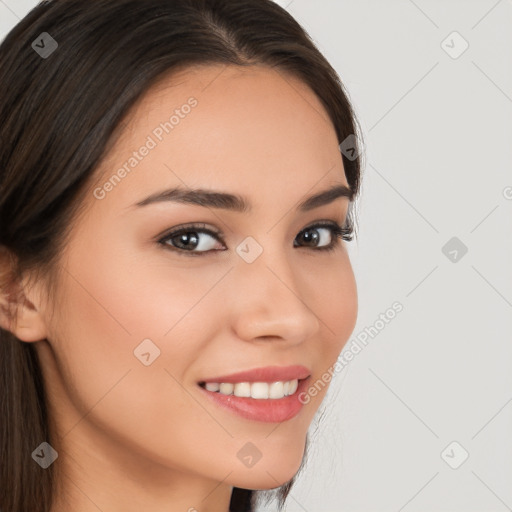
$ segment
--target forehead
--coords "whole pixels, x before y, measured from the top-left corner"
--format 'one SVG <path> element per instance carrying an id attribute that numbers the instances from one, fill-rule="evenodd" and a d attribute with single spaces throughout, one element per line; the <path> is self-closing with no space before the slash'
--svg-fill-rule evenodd
<path id="1" fill-rule="evenodd" d="M 186 69 L 158 81 L 139 101 L 125 120 L 120 135 L 99 167 L 95 186 L 103 186 L 119 169 L 124 168 L 123 176 L 110 188 L 108 197 L 130 204 L 164 186 L 182 186 L 223 189 L 251 196 L 251 192 L 264 192 L 266 197 L 277 200 L 288 193 L 294 196 L 334 183 L 347 183 L 334 127 L 322 103 L 310 88 L 295 77 L 265 66 L 240 67 L 219 65 L 204 65 Z"/>

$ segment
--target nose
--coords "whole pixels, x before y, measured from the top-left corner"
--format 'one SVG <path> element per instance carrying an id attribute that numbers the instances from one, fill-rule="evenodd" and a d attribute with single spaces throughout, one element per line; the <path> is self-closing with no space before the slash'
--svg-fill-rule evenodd
<path id="1" fill-rule="evenodd" d="M 310 304 L 317 302 L 311 294 L 308 282 L 301 282 L 300 269 L 294 269 L 283 255 L 271 258 L 266 256 L 265 250 L 253 263 L 247 263 L 242 260 L 237 263 L 231 277 L 233 285 L 229 309 L 236 335 L 241 339 L 248 341 L 262 340 L 273 341 L 279 340 L 287 346 L 301 343 L 319 332 L 321 311 L 314 311 Z M 317 286 L 314 293 L 321 293 Z"/>

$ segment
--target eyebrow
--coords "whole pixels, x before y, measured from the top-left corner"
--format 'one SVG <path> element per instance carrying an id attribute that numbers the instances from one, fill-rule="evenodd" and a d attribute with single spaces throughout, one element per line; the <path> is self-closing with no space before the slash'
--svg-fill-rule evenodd
<path id="1" fill-rule="evenodd" d="M 210 208 L 223 209 L 241 213 L 247 213 L 251 211 L 252 207 L 250 203 L 247 199 L 240 195 L 216 191 L 201 189 L 185 189 L 178 187 L 165 190 L 155 193 L 136 203 L 132 206 L 142 207 L 151 204 L 170 201 L 174 202 L 191 204 Z M 339 198 L 345 197 L 352 201 L 353 195 L 353 191 L 348 187 L 342 184 L 340 184 L 310 196 L 298 204 L 296 209 L 302 212 L 306 212 L 318 207 L 328 204 Z"/>

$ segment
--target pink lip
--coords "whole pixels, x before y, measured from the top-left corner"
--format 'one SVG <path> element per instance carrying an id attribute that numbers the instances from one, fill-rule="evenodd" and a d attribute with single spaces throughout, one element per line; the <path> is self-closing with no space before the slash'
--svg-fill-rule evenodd
<path id="1" fill-rule="evenodd" d="M 215 377 L 202 380 L 201 383 L 229 383 L 252 382 L 266 382 L 287 381 L 297 379 L 299 380 L 307 378 L 312 373 L 309 369 L 301 365 L 295 365 L 284 367 L 275 366 L 263 367 L 228 375 Z"/>
<path id="2" fill-rule="evenodd" d="M 211 392 L 199 386 L 202 393 L 205 393 L 206 397 L 222 408 L 236 414 L 241 417 L 254 421 L 274 423 L 287 421 L 299 414 L 305 404 L 299 398 L 306 390 L 311 379 L 309 377 L 299 381 L 297 391 L 292 395 L 286 396 L 280 399 L 256 399 L 245 397 L 239 397 L 232 395 L 224 395 L 218 392 Z"/>

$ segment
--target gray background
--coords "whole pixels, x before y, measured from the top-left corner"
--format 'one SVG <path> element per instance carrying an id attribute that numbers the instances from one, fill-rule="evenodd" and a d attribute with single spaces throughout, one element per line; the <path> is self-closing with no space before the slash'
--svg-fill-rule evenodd
<path id="1" fill-rule="evenodd" d="M 367 344 L 334 379 L 326 399 L 311 429 L 312 444 L 306 465 L 289 497 L 286 512 L 512 511 L 512 264 L 512 0 L 370 0 L 281 0 L 282 4 L 307 30 L 336 69 L 348 91 L 361 124 L 366 145 L 362 195 L 358 203 L 358 238 L 349 246 L 359 290 L 359 318 L 350 342 L 371 326 L 398 300 L 404 309 L 368 340 Z M 1 38 L 38 2 L 26 0 L 0 0 L 0 34 Z M 455 246 L 441 250 L 452 237 L 456 237 Z"/>

